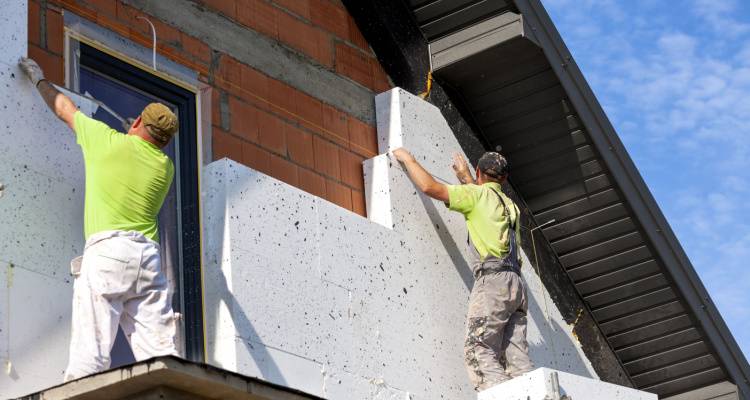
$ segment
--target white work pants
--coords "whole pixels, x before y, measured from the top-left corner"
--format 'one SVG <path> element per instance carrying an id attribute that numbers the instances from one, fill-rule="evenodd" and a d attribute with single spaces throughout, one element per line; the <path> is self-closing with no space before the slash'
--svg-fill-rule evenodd
<path id="1" fill-rule="evenodd" d="M 158 244 L 137 232 L 110 231 L 93 235 L 87 242 L 82 259 L 78 258 L 71 263 L 71 271 L 75 278 L 74 286 L 69 363 L 65 373 L 64 381 L 75 379 L 107 369 L 110 364 L 110 354 L 117 332 L 118 325 L 122 326 L 136 359 L 141 360 L 160 355 L 177 354 L 175 343 L 175 318 L 171 304 L 171 298 L 165 273 L 161 270 L 160 249 Z"/>

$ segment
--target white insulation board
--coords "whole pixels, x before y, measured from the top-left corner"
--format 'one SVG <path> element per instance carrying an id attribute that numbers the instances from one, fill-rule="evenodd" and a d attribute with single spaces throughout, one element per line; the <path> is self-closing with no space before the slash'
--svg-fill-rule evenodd
<path id="1" fill-rule="evenodd" d="M 463 365 L 464 326 L 469 291 L 473 282 L 467 257 L 466 228 L 462 216 L 447 210 L 443 204 L 418 194 L 401 166 L 384 154 L 364 162 L 369 220 L 228 159 L 216 161 L 204 169 L 203 184 L 205 255 L 205 299 L 209 363 L 309 392 L 331 400 L 362 398 L 391 399 L 476 399 Z M 380 151 L 404 145 L 436 176 L 455 183 L 450 164 L 450 154 L 462 151 L 438 108 L 397 88 L 376 97 Z M 531 266 L 525 254 L 523 274 L 530 296 L 528 335 L 531 355 L 536 364 L 596 379 L 594 371 Z"/>
<path id="2" fill-rule="evenodd" d="M 27 53 L 27 1 L 0 1 L 0 40 L 3 50 L 0 56 L 0 158 L 0 182 L 4 187 L 0 201 L 0 364 L 0 398 L 21 396 L 60 383 L 67 360 L 72 292 L 72 280 L 69 274 L 69 260 L 81 252 L 83 247 L 83 181 L 84 175 L 82 157 L 72 132 L 50 112 L 33 86 L 17 67 L 17 61 Z"/>
<path id="3" fill-rule="evenodd" d="M 519 377 L 492 387 L 479 393 L 478 400 L 548 400 L 565 396 L 571 400 L 658 400 L 658 395 L 608 383 L 560 371 L 556 371 L 546 368 L 539 368 Z M 555 386 L 553 382 L 553 374 L 557 375 L 557 397 L 555 395 Z"/>

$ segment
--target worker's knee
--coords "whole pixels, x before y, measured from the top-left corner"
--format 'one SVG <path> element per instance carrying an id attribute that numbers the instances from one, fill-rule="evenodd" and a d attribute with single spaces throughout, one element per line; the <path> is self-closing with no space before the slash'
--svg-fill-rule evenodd
<path id="1" fill-rule="evenodd" d="M 474 345 L 483 342 L 487 332 L 486 327 L 487 317 L 472 317 L 474 318 L 469 318 L 468 322 L 466 340 L 466 345 Z"/>
<path id="2" fill-rule="evenodd" d="M 484 337 L 486 333 L 486 317 L 477 317 L 475 318 L 469 318 L 468 322 L 467 331 L 464 347 L 465 363 L 471 374 L 475 376 L 475 379 L 481 382 L 483 375 L 480 364 L 480 347 L 484 346 Z"/>
<path id="3" fill-rule="evenodd" d="M 177 315 L 170 310 L 169 312 L 151 319 L 135 317 L 140 321 L 140 325 L 148 329 L 136 329 L 131 336 L 131 347 L 137 360 L 141 360 L 153 357 L 167 355 L 178 355 L 176 347 L 176 335 Z"/>

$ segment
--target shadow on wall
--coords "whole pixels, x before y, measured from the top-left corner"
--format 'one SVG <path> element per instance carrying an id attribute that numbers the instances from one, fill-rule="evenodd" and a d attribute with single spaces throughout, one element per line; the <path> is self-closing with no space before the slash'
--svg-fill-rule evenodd
<path id="1" fill-rule="evenodd" d="M 536 367 L 546 367 L 559 370 L 586 377 L 595 378 L 586 367 L 588 361 L 583 358 L 578 350 L 578 344 L 571 340 L 568 327 L 561 326 L 556 318 L 547 318 L 547 310 L 541 308 L 545 306 L 529 291 L 529 300 L 528 319 L 536 325 L 539 335 L 534 341 L 529 340 L 529 354 Z M 556 307 L 551 300 L 547 300 L 552 307 Z M 526 283 L 526 277 L 523 282 Z"/>
<path id="2" fill-rule="evenodd" d="M 214 318 L 213 327 L 219 326 L 220 311 L 222 304 L 231 312 L 233 326 L 242 326 L 247 337 L 259 337 L 250 319 L 243 308 L 239 306 L 237 300 L 228 286 L 224 273 L 213 274 L 211 290 L 222 295 L 219 298 L 206 304 L 205 318 Z M 235 342 L 238 340 L 242 342 L 247 352 L 252 358 L 261 371 L 262 378 L 284 386 L 286 382 L 283 374 L 264 345 L 260 344 L 253 346 L 250 341 L 237 335 L 237 331 L 233 332 Z M 214 248 L 221 249 L 218 253 L 210 255 L 213 259 L 207 260 L 207 268 L 220 268 L 225 255 L 225 228 L 229 227 L 224 219 L 227 213 L 222 213 L 222 220 L 211 222 L 211 239 L 216 244 Z M 212 329 L 214 337 L 209 339 L 213 339 L 215 343 L 226 339 L 219 336 L 218 329 Z M 215 364 L 214 356 L 209 354 L 207 362 Z"/>
<path id="3" fill-rule="evenodd" d="M 283 374 L 264 345 L 260 344 L 253 346 L 249 340 L 237 336 L 237 340 L 241 340 L 248 354 L 250 354 L 256 365 L 260 368 L 264 379 L 275 383 L 283 385 L 287 384 Z M 253 326 L 249 318 L 241 307 L 236 307 L 237 302 L 234 296 L 229 289 L 222 273 L 220 275 L 217 282 L 223 295 L 219 300 L 232 310 L 232 318 L 235 326 L 243 326 L 246 334 L 252 337 L 259 337 Z M 212 311 L 218 314 L 218 308 Z"/>
<path id="4" fill-rule="evenodd" d="M 418 196 L 425 208 L 433 227 L 440 240 L 451 259 L 452 263 L 456 269 L 469 292 L 474 285 L 474 278 L 472 272 L 471 267 L 464 258 L 456 242 L 448 231 L 445 223 L 439 213 L 433 201 L 427 196 L 420 194 Z"/>

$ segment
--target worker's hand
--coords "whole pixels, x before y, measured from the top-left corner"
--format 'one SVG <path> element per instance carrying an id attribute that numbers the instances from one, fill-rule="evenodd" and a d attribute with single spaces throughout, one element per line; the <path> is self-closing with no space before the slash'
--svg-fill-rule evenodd
<path id="1" fill-rule="evenodd" d="M 453 163 L 452 167 L 455 172 L 456 176 L 462 184 L 475 183 L 471 173 L 468 162 L 465 159 L 460 153 L 453 153 Z"/>
<path id="2" fill-rule="evenodd" d="M 25 73 L 33 85 L 36 86 L 40 81 L 44 79 L 44 75 L 42 70 L 38 64 L 32 59 L 23 57 L 19 62 L 19 66 L 21 70 Z"/>
<path id="3" fill-rule="evenodd" d="M 464 175 L 469 173 L 469 167 L 468 163 L 461 154 L 457 153 L 453 153 L 453 163 L 452 167 L 455 172 L 457 176 Z"/>
<path id="4" fill-rule="evenodd" d="M 393 156 L 399 161 L 405 163 L 405 162 L 414 161 L 414 157 L 413 156 L 409 151 L 402 147 L 396 149 L 392 151 Z"/>

